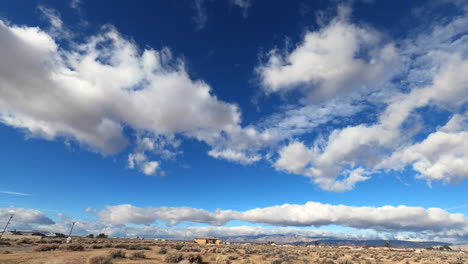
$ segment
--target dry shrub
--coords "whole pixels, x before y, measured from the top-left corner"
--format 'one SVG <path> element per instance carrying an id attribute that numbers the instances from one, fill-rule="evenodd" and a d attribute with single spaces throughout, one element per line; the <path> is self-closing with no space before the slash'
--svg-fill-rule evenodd
<path id="1" fill-rule="evenodd" d="M 459 256 L 449 262 L 449 264 L 464 264 L 464 262 L 463 257 Z"/>
<path id="2" fill-rule="evenodd" d="M 125 258 L 126 252 L 122 250 L 113 250 L 109 252 L 109 256 L 112 258 Z"/>
<path id="3" fill-rule="evenodd" d="M 230 261 L 228 256 L 222 255 L 220 255 L 216 257 L 215 263 L 218 264 L 231 264 L 231 261 Z"/>
<path id="4" fill-rule="evenodd" d="M 34 248 L 33 251 L 38 252 L 45 251 L 49 251 L 54 250 L 59 248 L 59 246 L 58 245 L 48 244 L 43 244 L 45 245 L 41 245 Z"/>
<path id="5" fill-rule="evenodd" d="M 12 252 L 8 250 L 6 250 L 1 253 L 5 254 L 11 254 Z"/>
<path id="6" fill-rule="evenodd" d="M 89 245 L 88 248 L 93 249 L 102 249 L 103 247 L 103 245 L 93 244 L 94 245 Z"/>
<path id="7" fill-rule="evenodd" d="M 183 260 L 183 255 L 179 253 L 173 253 L 175 254 L 170 254 L 166 255 L 165 260 L 166 262 L 171 263 L 177 263 Z"/>
<path id="8" fill-rule="evenodd" d="M 62 245 L 60 248 L 64 250 L 73 251 L 84 251 L 84 246 L 80 244 L 70 244 L 66 245 Z"/>
<path id="9" fill-rule="evenodd" d="M 27 239 L 23 238 L 24 239 L 17 240 L 16 244 L 17 243 L 18 244 L 33 244 L 33 241 L 31 239 Z"/>
<path id="10" fill-rule="evenodd" d="M 175 244 L 177 245 L 171 245 L 171 248 L 178 250 L 181 250 L 183 247 L 183 245 L 179 244 Z"/>
<path id="11" fill-rule="evenodd" d="M 151 248 L 147 246 L 143 245 L 135 244 L 137 245 L 129 245 L 127 249 L 130 250 L 151 250 Z"/>
<path id="12" fill-rule="evenodd" d="M 146 259 L 146 256 L 144 252 L 142 251 L 138 251 L 140 252 L 135 252 L 131 254 L 130 259 L 134 260 L 135 259 Z"/>
<path id="13" fill-rule="evenodd" d="M 167 253 L 167 249 L 165 248 L 161 248 L 158 252 L 158 254 L 166 254 Z"/>
<path id="14" fill-rule="evenodd" d="M 191 263 L 203 263 L 202 258 L 202 256 L 198 254 L 191 254 L 183 256 L 183 259 L 187 260 Z"/>
<path id="15" fill-rule="evenodd" d="M 88 264 L 113 264 L 112 259 L 110 256 L 95 256 L 88 259 Z"/>

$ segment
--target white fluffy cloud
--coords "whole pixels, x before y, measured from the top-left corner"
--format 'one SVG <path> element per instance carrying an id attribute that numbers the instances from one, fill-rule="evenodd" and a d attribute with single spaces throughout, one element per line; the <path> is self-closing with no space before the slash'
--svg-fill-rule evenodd
<path id="1" fill-rule="evenodd" d="M 315 202 L 309 202 L 303 205 L 286 204 L 279 206 L 260 208 L 245 211 L 221 210 L 209 211 L 187 207 L 157 207 L 141 208 L 130 205 L 107 206 L 102 210 L 96 210 L 88 209 L 88 211 L 98 215 L 101 221 L 114 224 L 130 223 L 137 224 L 151 224 L 157 221 L 162 221 L 171 226 L 184 222 L 191 222 L 204 223 L 212 225 L 223 225 L 229 221 L 234 220 L 277 226 L 314 226 L 335 225 L 363 229 L 370 229 L 378 231 L 405 232 L 419 232 L 424 231 L 439 232 L 451 230 L 460 230 L 468 233 L 468 219 L 462 214 L 451 214 L 439 208 L 429 208 L 401 206 L 363 207 L 323 204 Z"/>
<path id="2" fill-rule="evenodd" d="M 324 146 L 315 146 L 309 149 L 301 142 L 293 142 L 283 148 L 279 152 L 279 158 L 275 163 L 276 168 L 297 174 L 301 174 L 310 177 L 325 190 L 342 191 L 351 189 L 356 183 L 367 179 L 365 170 L 358 166 L 364 166 L 372 168 L 385 158 L 388 151 L 394 150 L 404 142 L 405 137 L 401 132 L 401 125 L 416 108 L 429 104 L 459 106 L 466 100 L 468 78 L 462 73 L 468 71 L 468 61 L 463 61 L 457 55 L 447 62 L 447 66 L 443 67 L 435 77 L 433 85 L 416 89 L 408 94 L 400 94 L 391 99 L 391 103 L 381 115 L 378 123 L 370 126 L 360 125 L 334 130 L 329 136 Z M 445 158 L 453 157 L 451 161 L 445 160 L 444 166 L 456 166 L 451 169 L 458 170 L 458 176 L 464 172 L 460 170 L 460 154 L 466 154 L 465 148 L 453 145 L 452 149 L 450 145 L 444 146 L 448 152 Z M 429 164 L 419 161 L 415 166 L 416 170 L 422 170 Z M 342 175 L 343 180 L 336 180 Z M 378 168 L 384 168 L 381 164 Z"/>
<path id="3" fill-rule="evenodd" d="M 302 42 L 290 52 L 283 55 L 275 50 L 270 51 L 267 63 L 256 68 L 264 88 L 268 92 L 277 92 L 300 88 L 304 89 L 309 100 L 319 101 L 337 96 L 337 94 L 345 94 L 363 88 L 372 89 L 389 79 L 394 73 L 399 64 L 399 54 L 392 43 L 383 43 L 382 38 L 378 32 L 369 28 L 356 26 L 348 22 L 349 7 L 341 6 L 339 10 L 339 14 L 330 24 L 316 32 L 307 32 Z"/>
<path id="4" fill-rule="evenodd" d="M 146 175 L 154 175 L 159 166 L 159 162 L 155 161 L 148 160 L 148 158 L 145 154 L 141 153 L 130 153 L 128 156 L 128 167 L 132 169 L 137 167 Z"/>
<path id="5" fill-rule="evenodd" d="M 466 126 L 455 132 L 440 131 L 430 135 L 421 142 L 414 142 L 412 136 L 419 131 L 418 127 L 426 124 L 411 124 L 411 118 L 417 115 L 416 110 L 428 106 L 434 107 L 455 114 L 462 109 L 468 98 L 468 61 L 466 60 L 467 42 L 465 29 L 468 24 L 468 19 L 465 15 L 454 19 L 444 26 L 435 26 L 431 32 L 423 32 L 413 40 L 404 40 L 400 51 L 402 60 L 406 61 L 407 72 L 405 92 L 393 92 L 384 96 L 380 103 L 386 104 L 385 110 L 379 114 L 377 121 L 372 124 L 361 124 L 335 129 L 327 136 L 320 137 L 309 147 L 299 139 L 292 141 L 278 151 L 279 156 L 274 165 L 277 169 L 309 177 L 323 189 L 334 191 L 345 191 L 351 189 L 357 182 L 367 180 L 376 169 L 399 169 L 406 164 L 412 164 L 415 171 L 419 172 L 422 178 L 429 180 L 441 180 L 452 183 L 460 181 L 466 174 L 465 160 L 466 152 L 463 142 L 466 132 Z M 313 62 L 305 56 L 299 56 L 299 58 Z M 451 144 L 456 140 L 462 145 Z"/>
<path id="6" fill-rule="evenodd" d="M 403 148 L 393 153 L 391 157 L 381 163 L 379 167 L 397 169 L 401 169 L 408 164 L 412 164 L 414 170 L 420 173 L 420 177 L 429 180 L 441 180 L 450 183 L 458 182 L 468 177 L 468 128 L 467 124 L 468 116 L 464 115 L 454 115 L 446 125 L 439 130 L 431 134 L 421 142 Z"/>
<path id="7" fill-rule="evenodd" d="M 10 223 L 10 227 L 27 228 L 31 228 L 31 225 L 38 224 L 42 224 L 47 225 L 54 224 L 54 221 L 48 217 L 42 212 L 34 209 L 30 209 L 10 207 L 11 208 L 0 208 L 0 217 L 3 227 L 3 222 L 7 223 L 6 222 L 9 218 L 11 214 L 14 214 L 13 218 Z"/>
<path id="8" fill-rule="evenodd" d="M 10 25 L 0 20 L 0 119 L 2 123 L 25 130 L 29 136 L 48 139 L 71 138 L 101 153 L 112 154 L 121 151 L 128 144 L 128 139 L 123 130 L 125 126 L 136 131 L 144 131 L 170 138 L 176 133 L 188 136 L 195 134 L 202 140 L 237 126 L 240 121 L 240 114 L 237 106 L 220 101 L 212 94 L 209 86 L 202 81 L 191 80 L 184 67 L 183 61 L 173 59 L 170 51 L 166 49 L 159 51 L 148 49 L 140 51 L 134 43 L 124 38 L 113 28 L 109 26 L 103 28 L 102 32 L 80 43 L 69 43 L 70 49 L 64 50 L 49 33 L 35 27 Z M 154 174 L 159 162 L 139 159 L 137 156 L 128 158 L 133 162 L 131 167 L 139 167 L 145 174 Z M 53 22 L 56 27 L 62 27 L 58 20 L 55 16 Z M 42 8 L 47 15 L 55 15 L 48 9 Z"/>
<path id="9" fill-rule="evenodd" d="M 102 210 L 87 209 L 88 213 L 96 214 L 99 218 L 93 221 L 73 219 L 59 213 L 59 220 L 54 222 L 43 213 L 37 210 L 21 208 L 0 208 L 0 219 L 7 220 L 10 213 L 16 213 L 10 227 L 24 230 L 31 229 L 54 232 L 68 233 L 72 222 L 76 222 L 74 234 L 80 235 L 95 234 L 103 232 L 112 236 L 139 236 L 178 238 L 204 235 L 215 236 L 232 236 L 286 234 L 296 234 L 308 236 L 320 236 L 344 238 L 367 238 L 421 240 L 439 240 L 453 242 L 468 241 L 468 219 L 462 214 L 451 214 L 439 208 L 428 208 L 403 206 L 361 207 L 325 204 L 312 202 L 301 205 L 287 204 L 244 211 L 221 210 L 209 211 L 188 207 L 153 207 L 141 208 L 129 205 L 108 206 Z M 312 229 L 303 227 L 316 226 L 336 225 L 351 228 L 352 232 L 335 232 L 324 229 Z M 264 224 L 270 226 L 223 226 L 227 221 L 238 220 L 253 223 Z M 183 222 L 193 222 L 207 224 L 210 226 L 197 226 L 180 228 L 173 226 Z M 153 225 L 157 221 L 164 221 L 169 227 Z"/>

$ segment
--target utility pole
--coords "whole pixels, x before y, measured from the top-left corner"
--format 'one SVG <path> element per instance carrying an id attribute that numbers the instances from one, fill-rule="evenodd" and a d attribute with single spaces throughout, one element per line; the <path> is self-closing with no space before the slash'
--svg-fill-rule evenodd
<path id="1" fill-rule="evenodd" d="M 75 224 L 77 222 L 72 222 L 72 224 L 68 237 L 66 241 L 66 243 L 71 243 L 72 241 L 71 235 Z"/>
<path id="2" fill-rule="evenodd" d="M 75 224 L 76 224 L 76 222 L 72 222 L 72 224 L 68 237 L 71 237 L 72 232 Z"/>
<path id="3" fill-rule="evenodd" d="M 10 222 L 14 215 L 15 214 L 10 214 L 10 216 L 4 228 L 2 233 L 0 235 L 0 239 L 1 239 L 7 228 Z"/>

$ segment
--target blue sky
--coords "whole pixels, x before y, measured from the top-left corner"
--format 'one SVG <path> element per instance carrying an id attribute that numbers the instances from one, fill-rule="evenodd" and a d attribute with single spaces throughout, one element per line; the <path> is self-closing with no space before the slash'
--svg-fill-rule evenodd
<path id="1" fill-rule="evenodd" d="M 466 198 L 468 170 L 468 108 L 467 50 L 468 6 L 465 1 L 265 1 L 243 0 L 145 1 L 74 1 L 21 1 L 0 3 L 0 165 L 0 224 L 15 212 L 12 228 L 65 232 L 72 221 L 78 221 L 77 234 L 104 232 L 117 236 L 133 235 L 179 237 L 183 234 L 216 236 L 286 233 L 347 237 L 393 238 L 419 240 L 468 241 L 468 202 Z"/>

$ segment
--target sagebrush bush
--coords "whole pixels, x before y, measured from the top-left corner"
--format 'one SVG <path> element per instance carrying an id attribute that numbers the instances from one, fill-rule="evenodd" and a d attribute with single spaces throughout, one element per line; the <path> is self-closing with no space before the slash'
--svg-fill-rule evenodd
<path id="1" fill-rule="evenodd" d="M 175 244 L 177 245 L 171 245 L 171 248 L 178 250 L 181 250 L 183 247 L 183 245 L 179 244 Z"/>
<path id="2" fill-rule="evenodd" d="M 161 248 L 158 252 L 158 254 L 166 254 L 167 253 L 167 249 L 165 248 Z"/>
<path id="3" fill-rule="evenodd" d="M 88 264 L 113 264 L 112 260 L 113 259 L 109 257 L 111 256 L 95 256 L 88 259 Z"/>
<path id="4" fill-rule="evenodd" d="M 202 258 L 202 256 L 198 254 L 191 254 L 183 256 L 183 259 L 187 260 L 191 263 L 203 263 Z"/>
<path id="5" fill-rule="evenodd" d="M 80 244 L 69 244 L 67 245 L 63 245 L 59 248 L 66 250 L 73 251 L 82 251 L 84 250 L 84 246 Z"/>
<path id="6" fill-rule="evenodd" d="M 130 259 L 146 259 L 146 256 L 144 252 L 142 251 L 138 251 L 140 252 L 135 252 L 131 254 Z"/>
<path id="7" fill-rule="evenodd" d="M 19 240 L 18 239 L 16 243 L 19 244 L 33 244 L 33 241 L 30 239 L 23 239 L 25 238 Z"/>
<path id="8" fill-rule="evenodd" d="M 59 248 L 59 246 L 58 245 L 48 244 L 43 244 L 45 245 L 41 245 L 34 248 L 33 251 L 38 252 L 45 251 L 49 251 L 54 250 Z"/>
<path id="9" fill-rule="evenodd" d="M 113 250 L 109 252 L 109 256 L 112 258 L 125 258 L 126 252 L 122 250 Z"/>
<path id="10" fill-rule="evenodd" d="M 171 263 L 177 263 L 183 260 L 183 255 L 179 253 L 173 253 L 175 254 L 170 254 L 166 255 L 165 260 L 166 262 Z"/>

